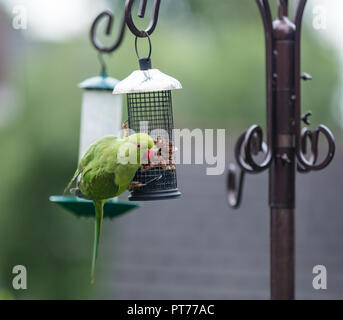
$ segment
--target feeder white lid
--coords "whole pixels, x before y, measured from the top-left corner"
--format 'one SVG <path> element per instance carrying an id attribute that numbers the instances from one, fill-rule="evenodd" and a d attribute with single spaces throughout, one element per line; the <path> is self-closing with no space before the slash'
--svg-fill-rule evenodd
<path id="1" fill-rule="evenodd" d="M 147 92 L 160 91 L 165 91 L 170 90 L 181 89 L 182 87 L 181 83 L 177 80 L 163 73 L 157 69 L 150 69 L 146 70 L 137 70 L 133 72 L 126 78 L 118 83 L 113 90 L 113 94 L 139 93 Z"/>

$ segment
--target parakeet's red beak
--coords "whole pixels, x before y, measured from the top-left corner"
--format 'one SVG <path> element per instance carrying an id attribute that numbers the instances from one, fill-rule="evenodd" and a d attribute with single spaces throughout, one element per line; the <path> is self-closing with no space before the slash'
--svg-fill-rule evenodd
<path id="1" fill-rule="evenodd" d="M 155 155 L 155 154 L 154 150 L 150 149 L 151 150 L 146 151 L 144 155 L 144 157 L 146 160 L 147 158 L 149 163 L 152 162 L 153 162 Z"/>

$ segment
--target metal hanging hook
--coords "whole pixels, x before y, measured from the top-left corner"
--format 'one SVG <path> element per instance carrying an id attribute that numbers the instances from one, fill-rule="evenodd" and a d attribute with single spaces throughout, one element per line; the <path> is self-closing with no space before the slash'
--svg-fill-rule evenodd
<path id="1" fill-rule="evenodd" d="M 148 33 L 146 33 L 146 36 L 148 40 L 149 44 L 149 52 L 147 57 L 145 58 L 149 59 L 151 58 L 152 50 L 152 46 L 150 37 Z M 138 38 L 136 35 L 135 42 L 135 49 L 138 59 L 141 59 L 141 56 L 139 55 L 138 48 Z"/>
<path id="2" fill-rule="evenodd" d="M 98 25 L 98 24 L 103 18 L 107 18 L 107 24 L 105 32 L 106 35 L 109 36 L 115 19 L 113 14 L 110 10 L 106 10 L 102 12 L 95 18 L 95 19 L 91 27 L 90 34 L 91 41 L 93 45 L 99 52 L 104 53 L 111 53 L 117 49 L 120 45 L 123 39 L 125 31 L 126 24 L 125 13 L 122 21 L 121 26 L 118 38 L 116 40 L 112 46 L 107 47 L 103 45 L 97 40 L 96 35 L 96 29 Z"/>
<path id="3" fill-rule="evenodd" d="M 107 77 L 107 73 L 106 69 L 107 71 L 106 65 L 102 52 L 99 52 L 98 55 L 98 60 L 101 67 L 101 76 L 103 77 Z"/>
<path id="4" fill-rule="evenodd" d="M 237 172 L 236 167 L 234 164 L 230 164 L 227 177 L 227 200 L 230 206 L 235 209 L 239 208 L 242 199 L 243 187 L 244 183 L 245 171 L 241 170 L 240 169 L 239 176 L 237 176 Z"/>
<path id="5" fill-rule="evenodd" d="M 162 0 L 154 0 L 153 8 L 152 10 L 152 14 L 149 26 L 144 30 L 139 30 L 135 25 L 133 21 L 132 14 L 132 7 L 135 1 L 136 0 L 127 0 L 126 2 L 125 9 L 126 21 L 127 25 L 131 31 L 136 37 L 140 37 L 143 38 L 147 36 L 152 34 L 156 27 L 158 20 L 160 5 L 160 1 Z M 144 18 L 146 9 L 147 1 L 148 0 L 141 0 L 138 12 L 138 17 L 143 18 Z"/>
<path id="6" fill-rule="evenodd" d="M 239 138 L 235 146 L 235 157 L 238 164 L 240 168 L 238 173 L 236 166 L 232 163 L 230 163 L 227 175 L 227 185 L 226 183 L 227 199 L 228 203 L 231 207 L 236 209 L 240 206 L 242 198 L 243 188 L 245 175 L 245 171 L 240 164 L 241 157 L 240 156 L 241 152 L 241 148 L 245 139 L 246 132 L 244 132 Z"/>
<path id="7" fill-rule="evenodd" d="M 239 167 L 239 172 L 237 171 L 236 166 L 231 163 L 228 170 L 226 190 L 227 192 L 227 200 L 230 206 L 235 209 L 239 207 L 242 199 L 244 181 L 245 173 L 256 174 L 269 168 L 271 160 L 271 154 L 266 143 L 262 140 L 262 130 L 258 125 L 253 125 L 245 132 L 240 136 L 236 143 L 234 151 L 236 161 Z M 261 152 L 265 155 L 265 159 L 262 164 L 256 163 L 252 156 L 256 156 Z"/>

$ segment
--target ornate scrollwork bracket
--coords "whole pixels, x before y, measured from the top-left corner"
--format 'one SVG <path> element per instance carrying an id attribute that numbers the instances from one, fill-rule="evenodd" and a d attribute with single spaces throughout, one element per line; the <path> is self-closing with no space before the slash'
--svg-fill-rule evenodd
<path id="1" fill-rule="evenodd" d="M 251 127 L 239 137 L 235 147 L 235 158 L 240 171 L 238 172 L 235 165 L 230 164 L 227 179 L 227 199 L 230 206 L 237 209 L 241 203 L 245 173 L 255 174 L 263 171 L 270 167 L 273 160 L 280 158 L 285 165 L 289 165 L 296 161 L 298 172 L 304 173 L 323 169 L 331 163 L 335 153 L 335 143 L 333 135 L 329 129 L 322 124 L 312 131 L 307 128 L 301 129 L 301 123 L 310 124 L 308 118 L 311 114 L 309 111 L 305 116 L 301 117 L 301 80 L 311 80 L 312 78 L 308 73 L 300 74 L 300 55 L 301 27 L 303 14 L 307 0 L 297 0 L 293 21 L 294 29 L 294 94 L 292 98 L 295 107 L 294 126 L 293 137 L 294 135 L 294 142 L 293 149 L 295 154 L 294 158 L 289 159 L 286 153 L 281 154 L 276 146 L 277 134 L 275 121 L 276 116 L 275 111 L 275 93 L 277 89 L 275 86 L 275 77 L 277 74 L 275 70 L 273 61 L 275 36 L 273 26 L 273 20 L 268 0 L 256 0 L 262 19 L 265 33 L 266 51 L 267 95 L 267 123 L 266 128 L 267 142 L 263 142 L 263 135 L 262 130 L 259 126 L 255 125 Z M 288 0 L 278 0 L 278 20 L 288 19 Z M 319 138 L 321 133 L 324 136 L 328 144 L 328 151 L 326 156 L 323 160 L 319 162 Z M 264 160 L 260 164 L 255 161 L 256 156 L 261 152 L 265 155 Z"/>
<path id="2" fill-rule="evenodd" d="M 231 207 L 238 208 L 241 202 L 245 173 L 256 174 L 266 170 L 270 165 L 272 158 L 271 150 L 263 140 L 263 133 L 261 127 L 254 125 L 240 136 L 236 144 L 234 152 L 235 154 L 235 158 L 240 170 L 238 174 L 235 165 L 231 164 L 228 171 L 227 182 L 227 200 Z M 264 159 L 261 164 L 256 162 L 255 157 L 261 152 L 265 155 Z"/>

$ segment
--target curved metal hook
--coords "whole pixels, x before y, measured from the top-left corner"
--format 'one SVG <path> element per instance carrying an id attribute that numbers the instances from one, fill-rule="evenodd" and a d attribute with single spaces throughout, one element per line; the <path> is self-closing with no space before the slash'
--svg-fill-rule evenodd
<path id="1" fill-rule="evenodd" d="M 273 21 L 271 11 L 268 0 L 256 0 L 263 22 L 265 32 L 266 52 L 266 70 L 267 86 L 266 90 L 267 108 L 267 127 L 266 125 L 267 133 L 267 143 L 270 150 L 273 144 L 272 128 L 273 126 Z"/>
<path id="2" fill-rule="evenodd" d="M 110 53 L 117 49 L 120 45 L 122 41 L 125 31 L 126 23 L 125 18 L 125 14 L 122 21 L 120 32 L 119 35 L 117 39 L 113 45 L 109 47 L 107 47 L 101 44 L 96 38 L 96 30 L 97 26 L 101 19 L 106 18 L 107 18 L 107 24 L 105 32 L 106 36 L 110 35 L 112 27 L 114 21 L 114 17 L 113 13 L 109 10 L 104 10 L 106 11 L 101 12 L 95 19 L 91 27 L 90 34 L 91 41 L 93 45 L 99 52 L 104 53 Z"/>
<path id="3" fill-rule="evenodd" d="M 293 21 L 297 28 L 301 29 L 302 19 L 304 11 L 307 1 L 308 0 L 298 0 L 295 7 L 295 12 L 294 16 Z M 300 29 L 299 31 L 301 31 Z"/>
<path id="4" fill-rule="evenodd" d="M 324 125 L 319 125 L 314 131 L 304 128 L 301 135 L 301 147 L 297 156 L 298 160 L 298 171 L 301 172 L 318 171 L 328 166 L 332 160 L 335 154 L 335 142 L 334 137 L 330 130 Z M 317 164 L 318 156 L 318 152 L 319 136 L 321 132 L 324 135 L 327 141 L 328 145 L 328 152 L 325 158 L 321 163 Z M 305 155 L 307 151 L 307 140 L 310 140 L 311 144 L 311 154 L 310 159 L 306 159 Z"/>
<path id="5" fill-rule="evenodd" d="M 307 0 L 298 0 L 296 6 L 293 23 L 296 25 L 295 44 L 295 98 L 296 116 L 295 120 L 296 124 L 296 136 L 297 134 L 296 150 L 298 162 L 298 169 L 300 172 L 317 171 L 322 169 L 329 165 L 333 158 L 335 153 L 335 144 L 334 137 L 330 130 L 326 126 L 322 125 L 318 126 L 313 132 L 306 128 L 301 131 L 301 57 L 300 53 L 301 47 L 301 32 L 302 20 Z M 324 135 L 328 143 L 328 152 L 325 158 L 321 163 L 317 164 L 319 136 L 320 132 Z M 311 142 L 311 156 L 309 160 L 305 157 L 307 146 L 307 141 L 309 138 Z"/>
<path id="6" fill-rule="evenodd" d="M 158 21 L 159 12 L 160 6 L 160 1 L 162 0 L 154 0 L 153 8 L 152 10 L 152 14 L 149 26 L 144 30 L 139 30 L 135 25 L 133 21 L 132 14 L 132 7 L 134 3 L 135 0 L 126 0 L 125 10 L 126 20 L 127 25 L 131 31 L 135 36 L 143 38 L 146 37 L 146 34 L 151 35 L 155 29 Z M 139 9 L 138 13 L 138 17 L 143 18 L 144 18 L 146 9 L 147 1 L 148 0 L 141 0 Z"/>
<path id="7" fill-rule="evenodd" d="M 236 167 L 234 164 L 230 164 L 229 167 L 227 178 L 227 200 L 229 204 L 231 207 L 236 209 L 240 206 L 242 198 L 243 189 L 244 183 L 245 171 L 241 170 L 240 169 L 238 180 L 237 182 L 237 172 Z"/>
<path id="8" fill-rule="evenodd" d="M 301 32 L 302 20 L 307 0 L 298 0 L 296 5 L 294 17 L 293 21 L 296 26 L 295 41 L 295 106 L 296 110 L 295 125 L 295 130 L 297 138 L 296 143 L 296 151 L 298 162 L 298 168 L 299 172 L 317 171 L 322 169 L 329 165 L 333 158 L 335 153 L 335 144 L 334 137 L 330 130 L 325 126 L 321 125 L 316 128 L 313 132 L 308 129 L 301 130 Z M 323 133 L 328 143 L 329 147 L 327 156 L 320 164 L 316 164 L 318 157 L 318 143 L 320 133 Z M 307 140 L 311 139 L 311 156 L 309 160 L 305 157 L 307 146 Z"/>
<path id="9" fill-rule="evenodd" d="M 265 31 L 266 37 L 267 46 L 272 44 L 272 40 L 273 26 L 272 27 L 273 21 L 271 11 L 268 0 L 256 0 L 257 5 L 259 9 L 262 19 Z"/>
<path id="10" fill-rule="evenodd" d="M 270 148 L 263 141 L 263 132 L 260 126 L 255 125 L 250 127 L 245 136 L 244 142 L 245 160 L 253 170 L 253 171 L 257 173 L 263 171 L 268 168 L 272 160 L 272 153 Z M 259 164 L 254 160 L 253 155 L 257 155 L 259 151 L 262 151 L 266 156 L 263 162 Z M 255 148 L 253 150 L 252 148 L 255 144 Z"/>
<path id="11" fill-rule="evenodd" d="M 300 151 L 301 145 L 301 35 L 302 19 L 307 0 L 298 0 L 296 4 L 295 12 L 293 21 L 296 26 L 295 37 L 295 77 L 294 81 L 295 87 L 295 96 L 294 94 L 295 102 L 295 130 L 297 137 L 297 142 L 296 140 L 297 148 L 297 153 L 301 152 Z"/>
<path id="12" fill-rule="evenodd" d="M 234 152 L 236 161 L 240 169 L 239 175 L 234 164 L 230 164 L 227 179 L 227 200 L 230 206 L 237 209 L 240 205 L 242 197 L 244 180 L 246 173 L 256 174 L 268 168 L 271 162 L 271 154 L 268 149 L 267 144 L 263 142 L 262 129 L 255 124 L 240 136 L 236 143 Z M 253 158 L 253 155 L 257 155 L 260 151 L 267 155 L 262 164 L 257 164 Z"/>
<path id="13" fill-rule="evenodd" d="M 241 157 L 240 157 L 242 145 L 245 139 L 246 132 L 244 132 L 238 139 L 236 143 L 234 151 L 235 155 L 236 161 L 239 165 L 240 168 L 238 182 L 237 177 L 238 173 L 235 164 L 229 164 L 229 167 L 227 177 L 227 199 L 228 203 L 231 207 L 236 209 L 240 206 L 241 202 L 244 182 L 245 172 L 244 166 L 241 163 Z"/>
<path id="14" fill-rule="evenodd" d="M 307 151 L 308 143 L 307 141 L 309 140 L 311 144 L 311 146 L 313 146 L 312 133 L 311 131 L 306 128 L 305 127 L 302 131 L 301 135 L 302 135 L 301 141 L 302 141 L 301 147 L 301 151 L 305 157 L 306 153 L 307 155 L 308 149 Z M 301 165 L 299 161 L 297 163 L 297 171 L 300 173 L 307 173 L 311 171 L 310 169 Z M 313 152 L 313 147 L 312 148 L 309 161 L 309 162 L 314 163 L 318 159 L 316 158 L 318 154 Z"/>

